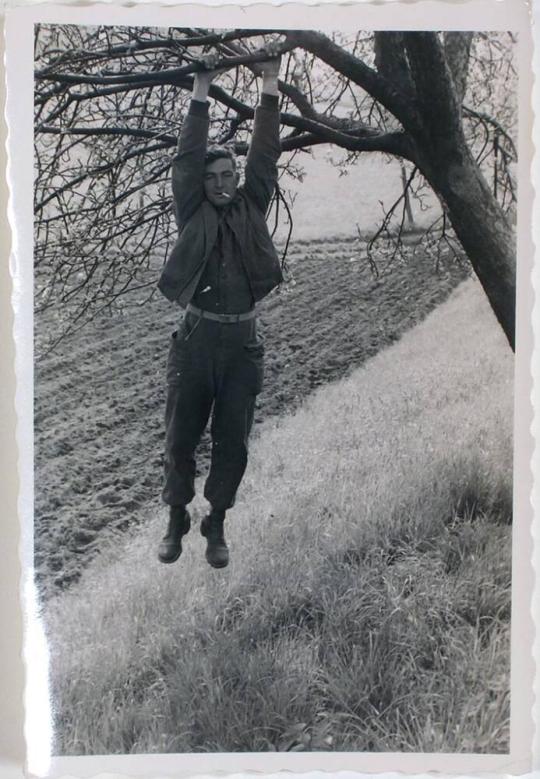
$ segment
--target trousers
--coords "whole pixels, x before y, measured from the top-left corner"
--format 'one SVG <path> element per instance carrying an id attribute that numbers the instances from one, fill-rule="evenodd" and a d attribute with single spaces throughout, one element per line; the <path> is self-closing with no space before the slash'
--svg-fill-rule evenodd
<path id="1" fill-rule="evenodd" d="M 187 505 L 193 498 L 196 469 L 195 450 L 211 416 L 211 461 L 203 495 L 216 510 L 226 510 L 232 506 L 247 465 L 249 433 L 252 427 L 256 395 L 262 390 L 264 347 L 262 339 L 258 334 L 256 318 L 236 323 L 222 323 L 198 317 L 195 313 L 187 312 L 179 329 L 172 334 L 167 363 L 167 396 L 165 414 L 166 439 L 165 444 L 163 500 L 170 505 Z"/>

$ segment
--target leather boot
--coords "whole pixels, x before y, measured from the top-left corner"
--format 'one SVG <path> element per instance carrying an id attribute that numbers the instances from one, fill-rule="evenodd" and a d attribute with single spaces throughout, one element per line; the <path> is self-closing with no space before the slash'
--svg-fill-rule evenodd
<path id="1" fill-rule="evenodd" d="M 224 527 L 225 512 L 220 512 L 212 510 L 201 522 L 200 530 L 202 535 L 207 539 L 206 560 L 213 568 L 222 568 L 227 566 L 229 561 L 229 554 L 227 545 L 224 536 Z"/>
<path id="2" fill-rule="evenodd" d="M 184 506 L 171 506 L 167 532 L 160 543 L 158 551 L 158 558 L 163 563 L 172 563 L 179 559 L 182 552 L 182 536 L 188 533 L 191 525 L 189 513 Z"/>

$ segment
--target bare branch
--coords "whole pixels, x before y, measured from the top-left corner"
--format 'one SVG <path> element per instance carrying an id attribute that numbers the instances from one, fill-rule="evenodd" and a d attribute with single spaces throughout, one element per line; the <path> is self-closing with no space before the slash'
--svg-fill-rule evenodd
<path id="1" fill-rule="evenodd" d="M 290 39 L 307 50 L 313 53 L 320 59 L 361 87 L 398 118 L 405 129 L 418 126 L 418 121 L 414 106 L 409 97 L 401 92 L 392 82 L 368 66 L 362 61 L 337 45 L 322 33 L 310 31 L 296 31 L 290 34 Z"/>

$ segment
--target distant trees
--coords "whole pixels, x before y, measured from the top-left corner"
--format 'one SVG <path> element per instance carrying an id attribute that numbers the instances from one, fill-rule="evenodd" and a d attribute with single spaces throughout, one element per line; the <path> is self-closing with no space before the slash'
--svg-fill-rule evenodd
<path id="1" fill-rule="evenodd" d="M 255 77 L 262 42 L 279 39 L 284 59 L 280 84 L 283 163 L 294 175 L 300 151 L 329 143 L 346 151 L 346 165 L 363 152 L 378 152 L 405 160 L 407 172 L 403 195 L 391 210 L 407 215 L 407 196 L 428 183 L 442 203 L 444 217 L 436 227 L 442 240 L 452 241 L 449 225 L 468 256 L 512 348 L 514 344 L 515 292 L 515 243 L 512 216 L 515 193 L 512 170 L 517 155 L 512 136 L 515 127 L 513 38 L 507 33 L 427 32 L 387 32 L 326 35 L 317 31 L 164 29 L 113 27 L 40 26 L 36 30 L 35 106 L 36 150 L 35 212 L 36 216 L 36 302 L 39 307 L 64 305 L 72 328 L 128 290 L 149 284 L 146 270 L 152 255 L 164 255 L 175 236 L 168 180 L 170 159 L 188 102 L 193 73 L 203 52 L 216 51 L 227 70 L 212 87 L 211 96 L 217 103 L 211 132 L 217 141 L 233 143 L 238 154 L 244 154 L 258 86 Z"/>

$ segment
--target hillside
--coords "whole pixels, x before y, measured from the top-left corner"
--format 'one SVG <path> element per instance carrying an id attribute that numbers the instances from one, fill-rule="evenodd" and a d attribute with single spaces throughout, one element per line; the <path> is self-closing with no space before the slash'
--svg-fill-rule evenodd
<path id="1" fill-rule="evenodd" d="M 401 168 L 397 159 L 374 153 L 360 155 L 354 164 L 341 168 L 339 164 L 347 155 L 334 147 L 322 146 L 294 157 L 302 172 L 300 181 L 284 176 L 281 185 L 292 197 L 292 214 L 294 225 L 294 236 L 296 240 L 325 240 L 330 236 L 346 237 L 355 233 L 357 226 L 363 235 L 371 233 L 379 226 L 384 214 L 402 194 Z M 441 213 L 439 202 L 428 187 L 422 194 L 422 204 L 414 199 L 411 205 L 416 224 L 425 227 L 433 223 Z M 398 208 L 391 222 L 394 226 L 400 224 L 402 208 Z M 282 238 L 286 235 L 286 224 L 281 223 L 276 234 Z"/>
<path id="2" fill-rule="evenodd" d="M 95 321 L 58 347 L 57 352 L 37 364 L 35 376 L 35 563 L 38 583 L 46 596 L 71 584 L 101 547 L 120 532 L 148 521 L 156 513 L 156 500 L 160 494 L 165 396 L 165 366 L 171 330 L 175 329 L 180 312 L 158 294 L 148 303 L 133 296 L 111 315 Z M 266 417 L 292 412 L 315 388 L 343 376 L 394 341 L 431 311 L 468 274 L 468 265 L 446 259 L 437 267 L 430 256 L 408 247 L 408 262 L 395 262 L 391 267 L 380 266 L 380 275 L 375 277 L 365 257 L 365 245 L 355 239 L 297 241 L 291 248 L 288 261 L 293 280 L 263 302 L 261 320 L 266 342 L 266 374 L 264 390 L 258 401 L 255 430 Z M 200 445 L 200 467 L 206 466 L 208 439 Z M 49 322 L 38 319 L 36 327 L 37 339 Z"/>
<path id="3" fill-rule="evenodd" d="M 153 499 L 154 517 L 121 546 L 105 545 L 77 584 L 48 603 L 46 621 L 52 657 L 52 689 L 56 707 L 56 752 L 71 754 L 213 751 L 321 750 L 453 752 L 506 752 L 509 744 L 509 669 L 512 479 L 512 355 L 478 285 L 470 279 L 417 326 L 346 377 L 312 393 L 293 414 L 270 417 L 259 425 L 245 482 L 228 525 L 233 564 L 219 573 L 206 566 L 197 525 L 204 507 L 198 498 L 193 508 L 194 526 L 179 564 L 162 567 L 155 558 L 155 545 L 163 529 L 164 512 Z"/>

